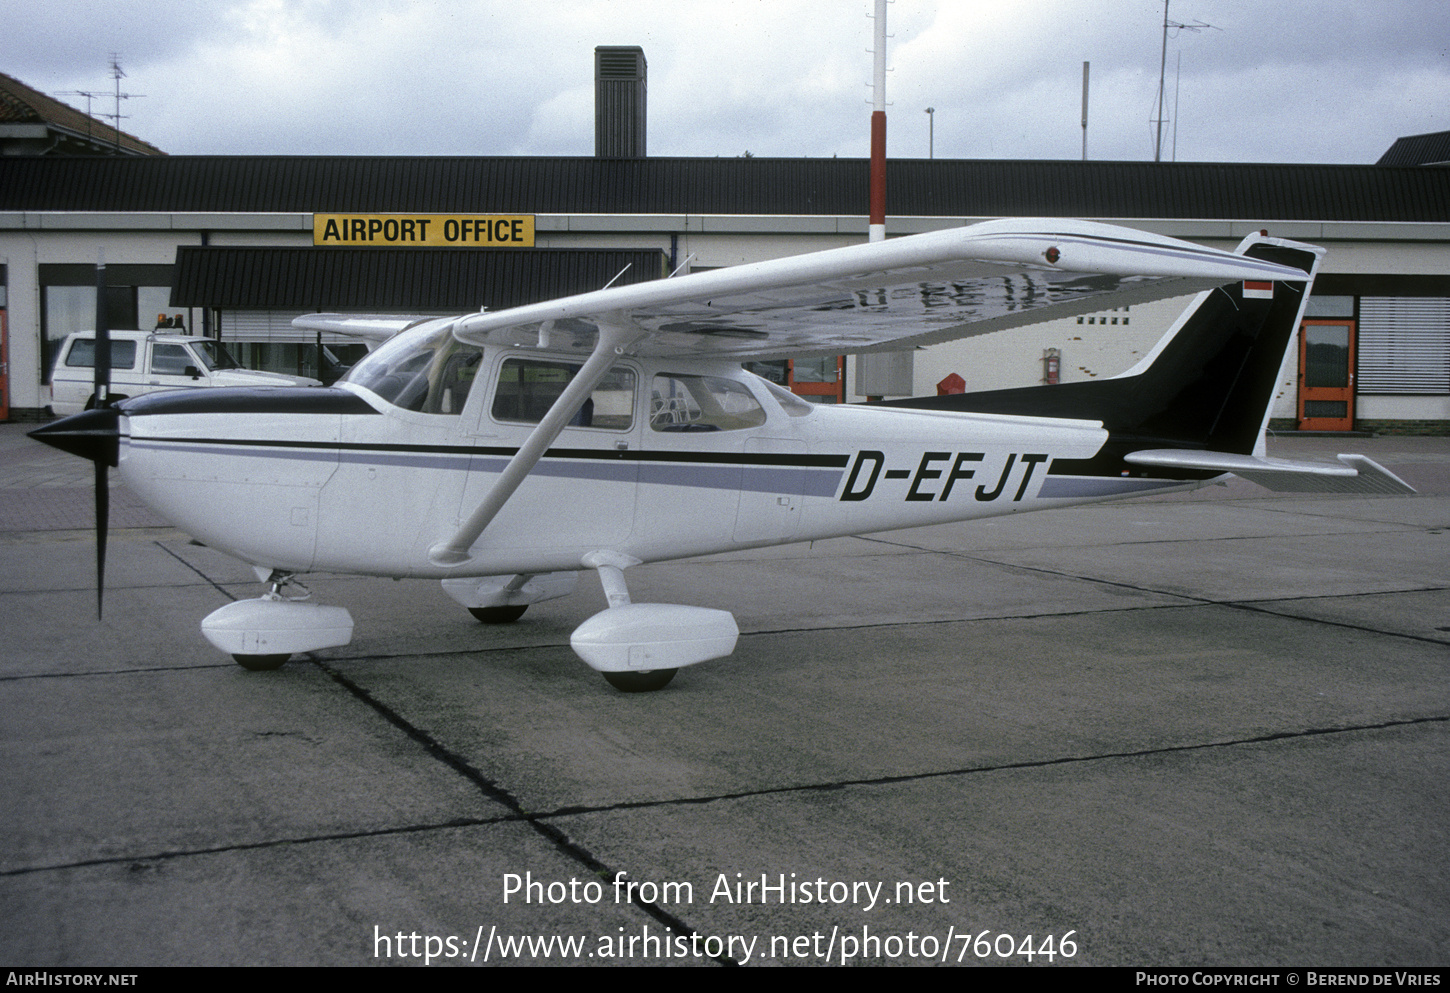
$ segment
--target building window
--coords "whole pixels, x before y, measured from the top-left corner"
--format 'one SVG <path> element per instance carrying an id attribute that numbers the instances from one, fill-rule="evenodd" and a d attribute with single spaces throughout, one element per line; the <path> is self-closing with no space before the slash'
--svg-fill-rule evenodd
<path id="1" fill-rule="evenodd" d="M 1358 391 L 1362 393 L 1450 395 L 1450 297 L 1361 297 L 1358 332 Z"/>

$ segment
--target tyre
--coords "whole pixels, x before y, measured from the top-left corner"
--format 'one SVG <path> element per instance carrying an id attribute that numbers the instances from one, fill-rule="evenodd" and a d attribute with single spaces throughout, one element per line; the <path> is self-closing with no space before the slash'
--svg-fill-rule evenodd
<path id="1" fill-rule="evenodd" d="M 514 605 L 512 606 L 486 607 L 468 608 L 473 617 L 482 623 L 489 624 L 501 624 L 514 622 L 521 618 L 527 609 L 527 605 Z"/>
<path id="2" fill-rule="evenodd" d="M 677 673 L 677 668 L 639 671 L 607 671 L 601 673 L 607 682 L 619 691 L 628 693 L 657 691 L 665 687 Z"/>
<path id="3" fill-rule="evenodd" d="M 241 666 L 250 671 L 269 671 L 278 669 L 290 659 L 290 654 L 252 655 L 233 654 L 233 658 Z"/>

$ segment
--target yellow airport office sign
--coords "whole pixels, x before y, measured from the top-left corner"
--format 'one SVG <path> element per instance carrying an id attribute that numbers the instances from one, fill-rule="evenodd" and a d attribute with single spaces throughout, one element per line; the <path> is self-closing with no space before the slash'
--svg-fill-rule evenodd
<path id="1" fill-rule="evenodd" d="M 320 214 L 314 214 L 314 246 L 381 247 L 488 247 L 531 248 L 535 241 L 535 215 L 415 214 Z"/>

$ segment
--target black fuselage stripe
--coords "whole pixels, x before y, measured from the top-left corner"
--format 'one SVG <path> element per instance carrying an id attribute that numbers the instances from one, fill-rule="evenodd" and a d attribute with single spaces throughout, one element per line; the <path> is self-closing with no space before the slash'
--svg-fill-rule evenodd
<path id="1" fill-rule="evenodd" d="M 800 454 L 679 452 L 640 450 L 552 448 L 545 453 L 545 458 L 571 460 L 625 461 L 779 467 L 845 469 L 850 459 L 845 455 L 806 455 Z M 511 458 L 518 452 L 517 447 L 357 443 L 322 441 L 213 438 L 153 438 L 132 436 L 134 442 L 147 445 L 215 446 L 245 448 L 266 448 L 387 454 L 417 454 L 500 457 Z"/>

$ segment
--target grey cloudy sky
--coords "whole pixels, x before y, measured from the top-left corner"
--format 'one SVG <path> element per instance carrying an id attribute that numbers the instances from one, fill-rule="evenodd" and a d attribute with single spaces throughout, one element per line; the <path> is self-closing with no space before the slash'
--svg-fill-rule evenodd
<path id="1" fill-rule="evenodd" d="M 0 70 L 50 94 L 112 89 L 108 65 L 114 51 L 126 73 L 123 129 L 173 154 L 590 155 L 593 151 L 593 47 L 639 44 L 648 63 L 650 155 L 864 156 L 868 153 L 872 33 L 869 0 L 216 0 L 6 1 Z M 1170 20 L 1211 24 L 1210 30 L 1172 32 L 1168 45 L 1168 109 L 1179 161 L 1373 162 L 1398 136 L 1450 129 L 1450 4 L 1440 0 L 1172 0 Z M 888 6 L 888 153 L 896 158 L 927 156 L 929 106 L 935 107 L 936 155 L 944 157 L 1079 158 L 1082 61 L 1091 61 L 1090 158 L 1151 160 L 1163 17 L 1163 0 L 898 0 Z M 1174 152 L 1168 123 L 1164 159 Z M 84 98 L 62 97 L 84 110 Z"/>

